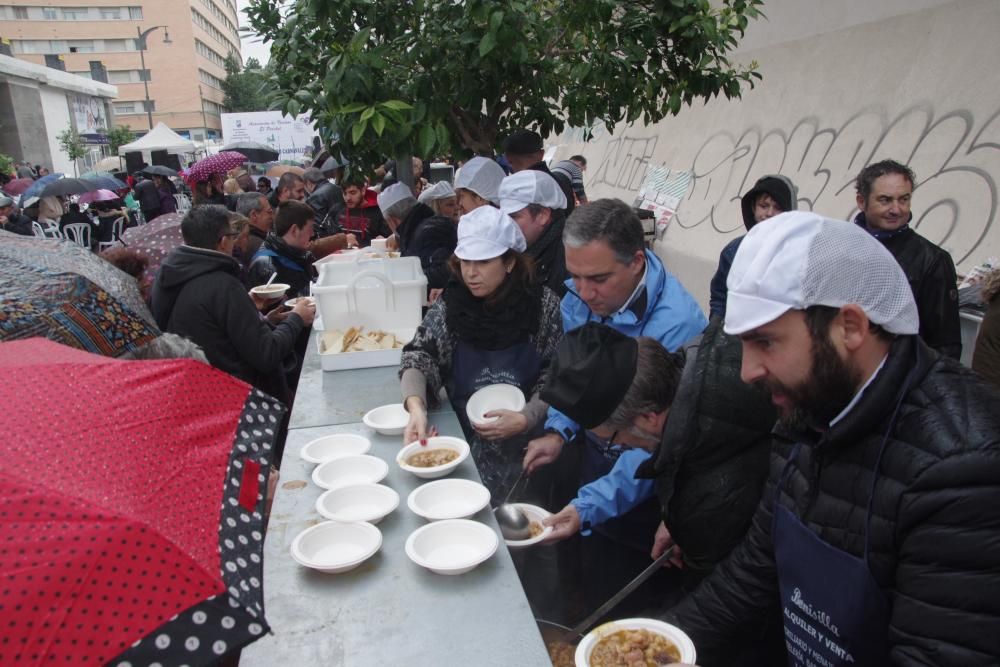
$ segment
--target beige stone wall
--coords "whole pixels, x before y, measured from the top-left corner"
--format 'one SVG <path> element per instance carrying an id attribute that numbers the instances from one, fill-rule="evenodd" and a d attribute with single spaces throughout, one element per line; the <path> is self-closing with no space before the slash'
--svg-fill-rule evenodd
<path id="1" fill-rule="evenodd" d="M 855 211 L 853 179 L 865 163 L 890 157 L 910 164 L 918 178 L 913 207 L 916 230 L 950 251 L 961 271 L 1000 253 L 1000 78 L 1000 3 L 995 0 L 882 0 L 876 3 L 865 0 L 772 0 L 764 4 L 769 21 L 751 26 L 738 59 L 758 62 L 764 80 L 737 101 L 717 100 L 696 106 L 650 127 L 620 127 L 612 136 L 598 128 L 593 141 L 580 144 L 581 132 L 569 131 L 560 138 L 559 158 L 582 152 L 590 164 L 584 180 L 590 197 L 615 196 L 631 202 L 650 163 L 692 172 L 691 186 L 657 251 L 706 308 L 708 288 L 721 248 L 743 230 L 738 198 L 760 175 L 784 173 L 799 186 L 799 209 L 810 209 L 831 217 L 845 218 Z"/>

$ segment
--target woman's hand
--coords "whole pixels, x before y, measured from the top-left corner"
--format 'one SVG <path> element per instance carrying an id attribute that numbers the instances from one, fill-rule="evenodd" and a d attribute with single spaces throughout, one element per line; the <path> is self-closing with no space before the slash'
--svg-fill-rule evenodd
<path id="1" fill-rule="evenodd" d="M 542 526 L 553 526 L 552 532 L 542 540 L 542 543 L 548 544 L 558 542 L 569 538 L 579 532 L 581 525 L 581 521 L 577 510 L 574 505 L 570 504 L 559 512 L 542 520 Z"/>
<path id="2" fill-rule="evenodd" d="M 437 436 L 437 430 L 434 426 L 428 427 L 427 414 L 426 408 L 423 401 L 418 396 L 409 396 L 404 403 L 409 415 L 409 419 L 403 435 L 403 446 L 407 445 L 416 441 L 420 441 L 422 445 L 426 445 L 426 438 Z"/>
<path id="3" fill-rule="evenodd" d="M 488 440 L 502 440 L 524 432 L 528 427 L 528 420 L 523 414 L 510 410 L 503 409 L 486 412 L 483 417 L 497 417 L 494 421 L 487 423 L 471 423 L 479 435 Z"/>

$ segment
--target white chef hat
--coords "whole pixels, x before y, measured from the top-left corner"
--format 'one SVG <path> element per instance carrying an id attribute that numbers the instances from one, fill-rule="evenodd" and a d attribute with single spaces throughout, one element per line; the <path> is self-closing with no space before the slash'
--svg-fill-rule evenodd
<path id="1" fill-rule="evenodd" d="M 432 201 L 455 196 L 455 192 L 451 184 L 446 181 L 441 181 L 423 190 L 418 198 L 418 203 L 428 204 Z"/>
<path id="2" fill-rule="evenodd" d="M 724 330 L 731 335 L 741 334 L 771 322 L 790 310 L 802 310 L 815 305 L 837 307 L 855 303 L 862 308 L 871 322 L 894 334 L 916 334 L 919 329 L 919 318 L 915 302 L 905 274 L 891 253 L 877 240 L 858 226 L 849 222 L 828 219 L 811 212 L 798 211 L 780 214 L 757 224 L 747 233 L 735 257 L 727 279 L 728 294 Z"/>
<path id="3" fill-rule="evenodd" d="M 499 204 L 502 211 L 510 215 L 521 210 L 530 204 L 535 204 L 552 209 L 566 209 L 568 200 L 559 185 L 553 177 L 543 172 L 529 169 L 508 176 L 501 182 L 499 190 Z"/>
<path id="4" fill-rule="evenodd" d="M 512 218 L 498 209 L 490 206 L 482 206 L 461 217 L 457 229 L 457 244 L 454 255 L 464 260 L 489 260 L 500 256 L 510 249 L 523 253 L 527 246 L 526 240 L 518 226 Z"/>
<path id="5" fill-rule="evenodd" d="M 503 169 L 493 160 L 485 157 L 477 156 L 465 163 L 457 172 L 454 185 L 455 189 L 467 189 L 484 199 L 498 205 L 499 203 L 498 189 L 505 176 Z"/>

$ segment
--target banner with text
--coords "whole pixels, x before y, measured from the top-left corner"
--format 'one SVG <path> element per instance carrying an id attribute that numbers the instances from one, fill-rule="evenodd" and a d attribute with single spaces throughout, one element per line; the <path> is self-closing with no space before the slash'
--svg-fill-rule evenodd
<path id="1" fill-rule="evenodd" d="M 265 112 L 227 113 L 221 114 L 223 139 L 226 144 L 238 141 L 251 141 L 271 146 L 280 153 L 280 159 L 298 159 L 312 152 L 312 139 L 316 132 L 308 114 L 302 114 L 295 118 L 283 115 L 279 110 Z"/>

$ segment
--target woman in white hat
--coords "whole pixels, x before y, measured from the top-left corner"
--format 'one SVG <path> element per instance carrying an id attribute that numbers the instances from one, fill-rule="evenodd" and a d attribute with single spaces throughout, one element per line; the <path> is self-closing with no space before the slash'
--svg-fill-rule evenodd
<path id="1" fill-rule="evenodd" d="M 458 206 L 461 214 L 465 215 L 480 207 L 491 205 L 495 207 L 499 207 L 499 186 L 506 175 L 501 167 L 493 159 L 477 156 L 465 163 L 457 172 L 454 185 Z"/>
<path id="2" fill-rule="evenodd" d="M 483 206 L 460 218 L 457 232 L 458 242 L 451 265 L 454 276 L 441 298 L 430 307 L 413 340 L 404 347 L 400 372 L 403 401 L 410 415 L 403 439 L 407 443 L 428 437 L 427 410 L 429 401 L 435 402 L 443 386 L 467 436 L 479 473 L 495 499 L 503 498 L 520 473 L 523 445 L 541 429 L 547 406 L 539 397 L 546 370 L 562 334 L 559 299 L 550 289 L 534 284 L 532 261 L 523 254 L 527 244 L 516 222 L 493 206 Z M 522 411 L 494 410 L 484 416 L 497 418 L 489 424 L 470 424 L 465 409 L 470 396 L 481 388 L 498 383 L 518 385 L 528 401 Z"/>
<path id="3" fill-rule="evenodd" d="M 418 197 L 418 202 L 429 206 L 437 215 L 451 219 L 457 225 L 460 215 L 455 191 L 450 183 L 446 181 L 441 181 L 424 189 Z"/>

